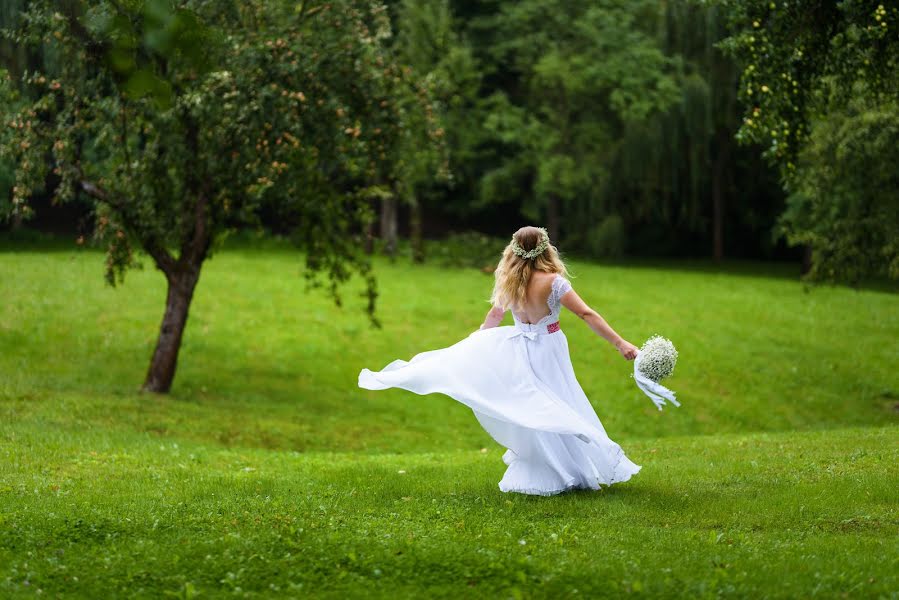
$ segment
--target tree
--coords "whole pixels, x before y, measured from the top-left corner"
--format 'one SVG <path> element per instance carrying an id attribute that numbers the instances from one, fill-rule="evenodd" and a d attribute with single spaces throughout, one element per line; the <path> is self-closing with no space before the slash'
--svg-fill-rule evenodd
<path id="1" fill-rule="evenodd" d="M 40 47 L 16 44 L 0 35 L 0 80 L 4 80 L 8 77 L 20 78 L 25 71 L 38 69 L 42 66 L 44 57 Z M 0 156 L 0 215 L 9 212 L 11 208 L 12 192 L 15 182 L 14 174 L 15 166 L 11 161 Z M 18 16 L 27 5 L 29 0 L 8 0 L 0 5 L 0 30 L 13 27 L 18 20 Z M 21 102 L 14 90 L 0 90 L 0 106 L 6 106 L 8 110 L 12 110 Z M 21 225 L 24 215 L 18 213 L 13 215 L 11 225 L 14 230 Z M 4 144 L 7 131 L 0 130 L 0 145 Z"/>
<path id="2" fill-rule="evenodd" d="M 650 248 L 654 252 L 682 253 L 709 252 L 716 261 L 722 261 L 726 252 L 743 251 L 747 236 L 756 248 L 763 250 L 773 222 L 783 208 L 782 194 L 772 171 L 759 159 L 757 147 L 740 147 L 734 137 L 740 125 L 743 110 L 737 100 L 740 68 L 716 45 L 727 36 L 725 12 L 718 6 L 685 1 L 666 3 L 659 35 L 661 48 L 677 65 L 675 75 L 680 93 L 679 99 L 666 110 L 644 120 L 628 123 L 605 195 L 606 202 L 627 225 L 632 248 Z M 596 234 L 591 240 L 602 240 L 604 236 Z"/>
<path id="3" fill-rule="evenodd" d="M 899 171 L 899 106 L 894 102 L 872 109 L 858 109 L 851 102 L 848 110 L 830 113 L 827 119 L 815 123 L 797 158 L 797 167 L 790 181 L 791 196 L 781 222 L 785 234 L 792 244 L 804 244 L 814 249 L 815 257 L 809 276 L 819 279 L 840 279 L 854 283 L 872 274 L 886 273 L 893 278 L 899 278 Z"/>
<path id="4" fill-rule="evenodd" d="M 465 221 L 479 230 L 506 232 L 509 217 L 550 221 L 551 228 L 560 230 L 566 248 L 598 256 L 626 251 L 687 254 L 710 251 L 723 257 L 727 232 L 729 249 L 752 254 L 769 253 L 770 225 L 782 209 L 783 194 L 753 147 L 738 148 L 734 136 L 742 115 L 736 96 L 740 69 L 715 46 L 726 35 L 722 8 L 685 0 L 661 4 L 648 2 L 620 3 L 527 2 L 448 0 L 426 3 L 398 0 L 397 34 L 410 66 L 433 80 L 449 155 L 452 185 L 416 185 L 434 215 Z"/>
<path id="5" fill-rule="evenodd" d="M 36 65 L 34 48 L 13 44 L 11 40 L 0 38 L 0 63 L 17 76 L 24 70 Z M 24 8 L 27 0 L 8 0 L 0 5 L 0 29 L 12 28 L 18 20 L 18 16 Z"/>
<path id="6" fill-rule="evenodd" d="M 0 214 L 12 212 L 11 198 L 15 182 L 14 172 L 15 166 L 13 162 L 0 156 Z M 0 85 L 0 106 L 15 107 L 20 103 L 14 92 L 7 86 Z M 12 143 L 13 137 L 9 128 L 0 126 L 0 148 L 7 147 Z M 6 70 L 0 68 L 0 81 L 6 81 L 9 76 Z"/>
<path id="7" fill-rule="evenodd" d="M 529 187 L 533 191 L 524 198 L 523 211 L 532 218 L 544 220 L 552 238 L 557 240 L 563 227 L 563 213 L 569 217 L 568 233 L 580 230 L 591 221 L 578 218 L 586 213 L 602 213 L 602 195 L 625 128 L 668 108 L 679 96 L 674 75 L 675 61 L 663 54 L 651 30 L 661 15 L 655 2 L 586 2 L 527 0 L 502 5 L 498 14 L 480 19 L 479 28 L 492 30 L 494 42 L 487 52 L 495 71 L 490 75 L 507 83 L 489 99 L 490 115 L 485 124 L 502 148 L 500 164 L 483 177 L 483 194 L 489 199 L 503 197 L 509 188 Z"/>
<path id="8" fill-rule="evenodd" d="M 233 227 L 257 223 L 259 211 L 267 206 L 293 227 L 293 237 L 304 252 L 310 284 L 322 285 L 318 274 L 327 274 L 329 290 L 339 303 L 338 286 L 356 272 L 367 281 L 368 311 L 373 314 L 377 288 L 368 262 L 360 253 L 360 235 L 372 218 L 364 189 L 368 182 L 398 176 L 396 146 L 404 137 L 402 112 L 429 111 L 424 94 L 410 95 L 407 74 L 385 48 L 392 31 L 384 6 L 358 0 L 306 1 L 296 5 L 255 0 L 195 0 L 176 5 L 166 0 L 103 1 L 88 3 L 33 1 L 21 27 L 11 35 L 18 44 L 44 44 L 60 57 L 56 72 L 27 72 L 18 85 L 37 99 L 4 120 L 14 134 L 3 149 L 17 164 L 12 214 L 26 214 L 29 200 L 51 169 L 61 181 L 53 192 L 61 202 L 85 193 L 95 204 L 97 238 L 107 244 L 107 282 L 116 284 L 135 260 L 134 247 L 144 250 L 167 279 L 168 293 L 160 333 L 144 385 L 146 391 L 167 392 L 171 387 L 191 300 L 204 263 L 224 233 Z M 434 132 L 425 131 L 423 145 Z"/>
<path id="9" fill-rule="evenodd" d="M 899 278 L 899 249 L 894 241 L 899 235 L 898 193 L 884 174 L 895 169 L 892 134 L 897 116 L 895 98 L 899 96 L 899 7 L 861 0 L 830 2 L 803 0 L 796 2 L 724 0 L 733 34 L 722 45 L 744 64 L 740 87 L 745 116 L 737 138 L 765 146 L 765 155 L 778 167 L 789 196 L 787 209 L 779 223 L 791 244 L 810 244 L 813 258 L 812 278 L 855 281 L 868 276 L 886 274 Z M 848 164 L 861 170 L 838 185 L 831 175 L 843 172 Z"/>
<path id="10" fill-rule="evenodd" d="M 397 163 L 403 171 L 403 175 L 394 179 L 389 192 L 381 195 L 381 234 L 390 255 L 395 250 L 398 227 L 399 204 L 404 202 L 409 208 L 409 226 L 413 260 L 421 263 L 424 259 L 422 223 L 423 197 L 431 188 L 452 183 L 449 148 L 458 148 L 458 132 L 465 129 L 463 121 L 457 119 L 461 108 L 455 101 L 465 88 L 464 83 L 471 73 L 471 59 L 466 47 L 460 42 L 453 29 L 453 19 L 447 0 L 424 3 L 408 0 L 402 0 L 396 4 L 395 17 L 397 34 L 392 49 L 399 61 L 410 69 L 416 81 L 426 81 L 428 96 L 433 106 L 433 112 L 409 111 L 404 131 L 415 131 L 422 128 L 431 129 L 437 137 L 430 147 L 420 145 L 415 135 L 405 136 L 406 146 L 398 145 L 398 151 L 403 157 Z M 447 143 L 447 129 L 456 135 Z M 473 115 L 469 113 L 465 116 L 470 120 Z"/>

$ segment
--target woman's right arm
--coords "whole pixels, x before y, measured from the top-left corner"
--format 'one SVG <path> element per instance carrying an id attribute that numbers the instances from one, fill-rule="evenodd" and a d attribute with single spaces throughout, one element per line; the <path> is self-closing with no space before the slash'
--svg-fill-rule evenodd
<path id="1" fill-rule="evenodd" d="M 575 291 L 571 290 L 561 297 L 561 304 L 577 315 L 598 335 L 605 339 L 617 349 L 626 360 L 633 360 L 637 355 L 638 349 L 632 344 L 623 339 L 597 312 L 592 309 L 579 297 Z"/>

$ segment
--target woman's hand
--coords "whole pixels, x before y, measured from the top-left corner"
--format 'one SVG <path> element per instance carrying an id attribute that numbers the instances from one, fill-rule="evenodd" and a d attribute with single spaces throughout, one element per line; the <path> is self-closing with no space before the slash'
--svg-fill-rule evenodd
<path id="1" fill-rule="evenodd" d="M 632 344 L 622 339 L 616 345 L 617 349 L 623 357 L 627 360 L 631 360 L 635 359 L 638 353 L 638 349 Z"/>

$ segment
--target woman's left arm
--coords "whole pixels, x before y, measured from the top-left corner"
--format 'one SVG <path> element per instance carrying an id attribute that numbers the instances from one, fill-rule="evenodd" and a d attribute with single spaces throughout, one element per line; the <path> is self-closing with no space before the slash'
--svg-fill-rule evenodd
<path id="1" fill-rule="evenodd" d="M 504 318 L 505 312 L 501 307 L 493 306 L 487 314 L 483 323 L 479 329 L 482 330 L 498 326 Z"/>

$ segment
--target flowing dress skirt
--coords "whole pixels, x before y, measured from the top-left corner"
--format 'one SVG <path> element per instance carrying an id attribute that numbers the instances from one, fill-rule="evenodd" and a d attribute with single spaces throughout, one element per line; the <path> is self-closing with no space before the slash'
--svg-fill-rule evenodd
<path id="1" fill-rule="evenodd" d="M 518 325 L 499 327 L 478 331 L 450 347 L 418 354 L 409 361 L 396 360 L 377 373 L 364 368 L 359 375 L 358 386 L 372 390 L 399 388 L 419 394 L 442 393 L 470 407 L 485 430 L 499 443 L 508 449 L 503 458 L 508 467 L 499 485 L 501 491 L 550 496 L 573 488 L 593 489 L 627 480 L 640 470 L 608 436 L 574 374 L 565 335 L 560 329 L 548 334 L 545 327 Z"/>

